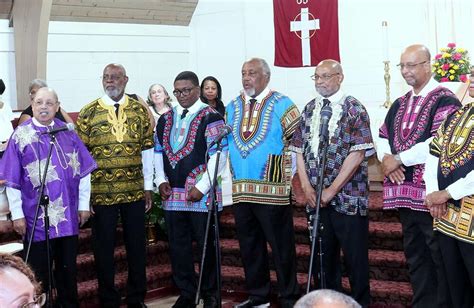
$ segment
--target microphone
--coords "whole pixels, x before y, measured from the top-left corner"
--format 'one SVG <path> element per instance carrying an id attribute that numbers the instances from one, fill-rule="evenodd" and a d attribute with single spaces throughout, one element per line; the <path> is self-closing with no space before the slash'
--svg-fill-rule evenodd
<path id="1" fill-rule="evenodd" d="M 54 135 L 60 132 L 65 131 L 73 131 L 75 129 L 75 125 L 72 123 L 68 123 L 64 126 L 62 126 L 49 131 L 44 132 L 41 134 L 45 134 Z"/>
<path id="2" fill-rule="evenodd" d="M 225 126 L 221 128 L 219 135 L 212 141 L 208 147 L 209 148 L 210 148 L 214 145 L 221 142 L 221 140 L 225 137 L 230 133 L 232 132 L 232 128 L 230 126 L 226 125 Z"/>
<path id="3" fill-rule="evenodd" d="M 319 138 L 321 139 L 325 138 L 326 140 L 329 136 L 328 127 L 329 121 L 332 116 L 332 109 L 329 105 L 329 104 L 322 107 L 320 114 L 321 116 L 320 123 Z"/>

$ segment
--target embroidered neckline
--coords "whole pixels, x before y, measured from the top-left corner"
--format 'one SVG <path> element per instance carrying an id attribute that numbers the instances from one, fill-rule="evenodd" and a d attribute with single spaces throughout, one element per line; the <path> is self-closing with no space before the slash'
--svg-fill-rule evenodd
<path id="1" fill-rule="evenodd" d="M 165 120 L 165 125 L 163 131 L 163 149 L 167 156 L 171 166 L 173 170 L 180 160 L 186 157 L 193 151 L 198 130 L 199 125 L 204 117 L 211 113 L 212 107 L 205 107 L 197 112 L 196 116 L 191 120 L 189 122 L 189 128 L 184 140 L 183 140 L 181 148 L 174 153 L 173 148 L 171 145 L 171 133 L 173 129 L 175 117 L 174 118 L 175 113 L 174 111 L 165 113 L 163 116 Z"/>
<path id="2" fill-rule="evenodd" d="M 245 97 L 242 95 L 233 101 L 234 105 L 234 117 L 232 125 L 232 130 L 239 133 L 232 134 L 234 142 L 242 157 L 246 158 L 252 150 L 260 144 L 264 140 L 269 128 L 270 118 L 275 104 L 281 95 L 274 91 L 270 91 L 268 95 L 261 101 L 259 107 L 255 106 L 252 116 L 252 122 L 255 118 L 256 123 L 252 123 L 254 128 L 250 135 L 245 139 L 243 133 L 244 133 L 243 126 L 244 122 L 248 122 L 250 119 L 245 117 L 245 111 L 249 109 L 245 103 Z M 243 110 L 244 114 L 241 114 Z"/>
<path id="3" fill-rule="evenodd" d="M 129 97 L 125 96 L 124 103 L 120 104 L 118 110 L 118 117 L 116 111 L 115 106 L 111 105 L 105 104 L 103 100 L 101 99 L 98 100 L 99 105 L 103 108 L 108 112 L 107 116 L 107 120 L 111 125 L 111 133 L 116 137 L 116 141 L 120 143 L 123 142 L 125 134 L 127 133 L 127 116 L 124 110 L 128 107 L 129 101 Z"/>
<path id="4" fill-rule="evenodd" d="M 465 112 L 467 107 L 469 110 L 469 104 L 456 112 L 453 116 L 446 129 L 442 143 L 442 148 L 445 150 L 441 152 L 440 161 L 441 173 L 446 176 L 454 170 L 465 164 L 472 159 L 474 148 L 474 108 L 470 108 L 469 112 Z"/>

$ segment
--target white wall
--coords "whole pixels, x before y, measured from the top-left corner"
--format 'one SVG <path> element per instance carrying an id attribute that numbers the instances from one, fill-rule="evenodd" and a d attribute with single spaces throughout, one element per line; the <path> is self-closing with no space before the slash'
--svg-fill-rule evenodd
<path id="1" fill-rule="evenodd" d="M 57 90 L 62 106 L 68 111 L 79 111 L 81 107 L 103 94 L 100 77 L 105 66 L 109 63 L 115 62 L 123 64 L 126 69 L 129 80 L 126 91 L 130 93 L 136 93 L 146 98 L 149 85 L 153 83 L 162 83 L 169 89 L 172 84 L 175 74 L 189 67 L 189 27 L 93 23 L 50 22 L 48 42 L 47 75 L 48 85 Z M 7 86 L 7 90 L 3 97 L 4 101 L 9 102 L 14 110 L 16 106 L 14 44 L 13 29 L 8 27 L 8 21 L 0 19 L 0 73 Z"/>
<path id="2" fill-rule="evenodd" d="M 82 106 L 103 93 L 99 78 L 105 65 L 111 62 L 123 63 L 130 78 L 127 91 L 145 96 L 150 83 L 162 82 L 168 90 L 172 90 L 172 81 L 178 72 L 189 69 L 194 70 L 201 79 L 208 75 L 214 75 L 222 84 L 225 104 L 241 90 L 240 71 L 243 61 L 254 56 L 265 58 L 271 66 L 272 72 L 270 87 L 290 96 L 300 108 L 315 95 L 314 85 L 309 76 L 313 74 L 313 68 L 281 68 L 272 66 L 274 58 L 274 44 L 272 0 L 200 0 L 189 27 L 119 24 L 51 22 L 49 31 L 47 79 L 50 85 L 57 90 L 64 107 L 69 111 L 79 111 Z M 382 20 L 388 21 L 390 47 L 392 100 L 408 90 L 395 66 L 404 47 L 414 43 L 425 43 L 434 53 L 440 48 L 453 41 L 474 53 L 474 1 L 468 0 L 339 0 L 339 23 L 341 60 L 345 73 L 344 89 L 362 101 L 369 109 L 377 127 L 386 110 L 379 107 L 385 101 L 385 87 L 383 77 L 382 48 Z M 7 83 L 7 91 L 2 98 L 16 108 L 13 33 L 6 20 L 0 20 L 0 75 Z"/>
<path id="3" fill-rule="evenodd" d="M 459 46 L 466 48 L 474 55 L 474 5 L 472 0 L 339 0 L 339 34 L 341 61 L 345 73 L 344 90 L 362 101 L 369 110 L 375 134 L 387 110 L 381 106 L 385 100 L 385 93 L 382 34 L 382 21 L 388 21 L 390 70 L 391 76 L 391 101 L 409 90 L 395 65 L 399 62 L 399 57 L 404 48 L 410 44 L 421 43 L 427 45 L 434 55 L 439 48 L 444 47 L 450 42 L 457 42 Z M 314 72 L 314 68 L 284 68 L 272 66 L 274 59 L 274 41 L 272 0 L 242 0 L 236 1 L 200 0 L 191 23 L 191 64 L 201 77 L 212 74 L 219 79 L 223 87 L 225 103 L 237 95 L 241 88 L 240 71 L 243 61 L 253 56 L 265 58 L 271 66 L 272 74 L 270 86 L 292 98 L 301 109 L 315 95 L 314 82 L 309 78 Z"/>

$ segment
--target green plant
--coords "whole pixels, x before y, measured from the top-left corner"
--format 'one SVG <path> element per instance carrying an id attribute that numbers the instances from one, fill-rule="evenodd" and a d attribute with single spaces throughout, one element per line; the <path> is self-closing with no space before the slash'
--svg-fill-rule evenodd
<path id="1" fill-rule="evenodd" d="M 147 212 L 146 216 L 146 220 L 147 224 L 158 225 L 162 231 L 166 233 L 166 229 L 164 217 L 164 210 L 162 207 L 162 202 L 161 197 L 159 193 L 153 192 L 152 197 L 152 205 L 151 209 Z"/>

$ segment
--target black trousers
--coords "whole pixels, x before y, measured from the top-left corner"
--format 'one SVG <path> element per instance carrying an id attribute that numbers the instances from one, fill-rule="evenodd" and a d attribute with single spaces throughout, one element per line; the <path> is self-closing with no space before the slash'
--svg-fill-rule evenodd
<path id="1" fill-rule="evenodd" d="M 322 258 L 324 275 L 327 289 L 332 289 L 342 292 L 342 283 L 341 278 L 342 274 L 341 263 L 341 248 L 344 256 L 343 261 L 349 278 L 351 289 L 351 295 L 358 303 L 364 307 L 368 307 L 370 300 L 369 271 L 368 260 L 368 216 L 348 215 L 342 214 L 336 211 L 331 207 L 326 207 L 320 209 L 320 227 L 318 230 L 319 235 L 322 239 L 321 243 L 323 255 Z M 317 252 L 314 257 L 313 270 L 313 279 L 318 282 L 318 288 L 320 288 L 320 282 L 319 277 L 321 268 L 319 255 L 321 250 L 319 239 L 317 239 L 316 248 Z"/>
<path id="2" fill-rule="evenodd" d="M 270 278 L 267 245 L 268 241 L 272 250 L 272 255 L 276 270 L 280 300 L 284 306 L 285 302 L 291 303 L 298 298 L 300 294 L 296 276 L 296 255 L 292 208 L 288 205 L 284 206 L 280 205 L 267 205 L 248 203 L 240 203 L 233 206 L 237 232 L 245 274 L 246 285 L 250 298 L 258 300 L 268 300 L 270 296 Z"/>
<path id="3" fill-rule="evenodd" d="M 124 239 L 127 255 L 128 270 L 127 293 L 127 304 L 135 304 L 143 301 L 146 294 L 146 262 L 145 229 L 144 224 L 145 218 L 145 208 L 144 201 L 136 201 L 138 202 L 126 203 L 109 206 L 94 206 L 95 213 L 93 217 L 92 226 L 93 247 L 99 286 L 99 296 L 102 307 L 120 307 L 120 295 L 115 285 L 115 272 L 114 253 L 116 242 L 116 232 L 119 213 L 120 214 L 124 235 Z"/>
<path id="4" fill-rule="evenodd" d="M 77 273 L 76 260 L 78 249 L 78 235 L 62 237 L 50 240 L 50 261 L 51 269 L 54 269 L 52 287 L 56 288 L 58 296 L 56 300 L 56 305 L 63 307 L 79 307 L 77 288 Z M 48 292 L 49 288 L 48 262 L 47 257 L 46 241 L 33 242 L 31 246 L 28 262 L 38 279 L 42 284 L 43 292 Z M 26 252 L 27 242 L 24 242 L 25 248 L 24 254 Z"/>
<path id="5" fill-rule="evenodd" d="M 463 308 L 472 308 L 474 305 L 474 245 L 458 240 L 454 238 L 438 232 L 438 240 L 443 260 L 444 269 L 446 273 L 452 307 Z"/>
<path id="6" fill-rule="evenodd" d="M 174 211 L 165 211 L 165 218 L 169 241 L 169 245 L 172 269 L 174 283 L 180 291 L 181 296 L 194 300 L 197 289 L 197 279 L 194 266 L 196 260 L 200 264 L 204 241 L 208 213 L 200 212 Z M 215 246 L 213 227 L 212 223 L 208 237 L 206 256 L 203 272 L 203 277 L 201 289 L 201 297 L 214 296 L 217 288 L 216 279 L 216 269 Z M 192 244 L 196 240 L 198 250 L 195 259 L 194 257 Z M 214 222 L 214 217 L 211 217 L 211 221 Z"/>
<path id="7" fill-rule="evenodd" d="M 405 255 L 408 265 L 409 272 L 413 293 L 412 305 L 414 308 L 435 307 L 452 307 L 449 300 L 446 276 L 442 263 L 442 258 L 437 238 L 438 233 L 433 231 L 433 219 L 429 212 L 416 211 L 406 208 L 399 208 L 400 220 L 402 224 L 403 242 Z"/>

